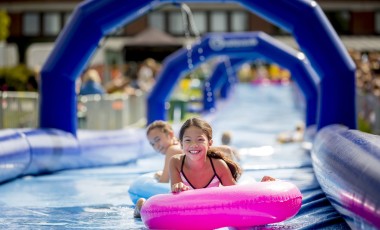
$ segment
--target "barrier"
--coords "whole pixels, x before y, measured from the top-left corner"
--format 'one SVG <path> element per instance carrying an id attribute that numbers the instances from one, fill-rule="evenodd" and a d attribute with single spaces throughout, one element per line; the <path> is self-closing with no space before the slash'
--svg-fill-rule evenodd
<path id="1" fill-rule="evenodd" d="M 0 130 L 0 184 L 25 175 L 36 175 L 56 172 L 62 170 L 121 164 L 122 164 L 155 154 L 151 151 L 151 147 L 145 137 L 145 130 L 140 128 L 130 129 L 111 131 L 78 131 L 78 137 L 75 137 L 70 133 L 55 129 L 32 129 Z"/>
<path id="2" fill-rule="evenodd" d="M 358 116 L 364 120 L 369 126 L 370 130 L 369 131 L 374 134 L 380 135 L 380 98 L 370 93 L 366 93 L 360 90 L 357 90 L 357 95 L 356 99 L 357 103 L 357 108 Z"/>
<path id="3" fill-rule="evenodd" d="M 131 95 L 104 94 L 106 95 L 92 95 L 80 96 L 78 97 L 77 112 L 77 118 L 80 129 L 101 130 L 115 130 L 124 128 L 124 127 L 141 123 L 145 123 L 145 101 L 146 103 L 145 94 Z M 37 128 L 39 116 L 38 112 L 39 96 L 36 92 L 19 92 L 0 92 L 0 99 L 1 103 L 0 110 L 0 129 L 9 128 Z"/>
<path id="4" fill-rule="evenodd" d="M 316 175 L 320 185 L 333 206 L 341 213 L 352 229 L 367 229 L 380 228 L 380 202 L 378 193 L 380 185 L 380 179 L 378 171 L 380 167 L 380 136 L 373 135 L 355 130 L 349 130 L 347 127 L 339 125 L 332 125 L 324 128 L 317 133 L 312 150 L 313 166 Z"/>
<path id="5" fill-rule="evenodd" d="M 0 128 L 26 128 L 24 127 L 32 128 L 36 128 L 38 125 L 38 119 L 39 115 L 38 106 L 38 93 L 32 92 L 19 92 L 7 91 L 1 92 L 0 90 L 0 100 L 1 104 L 0 109 Z"/>

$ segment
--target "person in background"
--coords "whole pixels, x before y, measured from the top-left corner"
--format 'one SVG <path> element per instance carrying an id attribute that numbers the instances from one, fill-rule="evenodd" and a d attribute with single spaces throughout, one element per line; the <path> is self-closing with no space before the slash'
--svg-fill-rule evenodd
<path id="1" fill-rule="evenodd" d="M 299 122 L 296 126 L 295 130 L 292 132 L 284 132 L 280 133 L 277 137 L 277 141 L 281 143 L 287 143 L 298 142 L 302 142 L 303 140 L 305 130 L 305 126 L 303 122 Z"/>
<path id="2" fill-rule="evenodd" d="M 82 84 L 80 90 L 79 95 L 101 94 L 102 94 L 106 93 L 101 84 L 101 80 L 98 71 L 94 69 L 88 69 L 84 74 Z"/>
<path id="3" fill-rule="evenodd" d="M 154 59 L 150 58 L 146 58 L 139 68 L 137 75 L 138 84 L 140 89 L 146 92 L 149 92 L 154 85 L 155 83 L 155 75 L 157 74 L 158 70 L 158 66 L 157 62 Z"/>
<path id="4" fill-rule="evenodd" d="M 230 147 L 232 150 L 232 155 L 234 158 L 234 160 L 239 161 L 241 160 L 238 150 L 232 147 L 231 144 L 232 134 L 228 131 L 226 131 L 222 133 L 221 140 L 222 145 L 226 146 L 230 146 Z"/>

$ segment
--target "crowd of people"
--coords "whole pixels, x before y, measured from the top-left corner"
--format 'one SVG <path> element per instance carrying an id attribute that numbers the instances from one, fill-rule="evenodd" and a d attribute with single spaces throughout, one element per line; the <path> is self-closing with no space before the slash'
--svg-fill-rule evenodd
<path id="1" fill-rule="evenodd" d="M 380 134 L 380 88 L 380 51 L 365 52 L 361 52 L 352 50 L 350 54 L 357 67 L 356 74 L 357 97 L 358 125 L 358 129 L 362 131 L 376 134 Z"/>
<path id="2" fill-rule="evenodd" d="M 76 86 L 78 95 L 105 94 L 111 94 L 115 93 L 131 95 L 136 95 L 138 91 L 147 92 L 152 88 L 155 82 L 155 78 L 160 68 L 160 64 L 152 58 L 148 58 L 141 63 L 135 62 L 129 62 L 121 66 L 115 63 L 111 63 L 109 74 L 109 81 L 106 81 L 104 70 L 104 67 L 97 68 L 93 67 L 86 69 L 81 76 L 77 79 Z"/>
<path id="3" fill-rule="evenodd" d="M 249 82 L 255 84 L 263 84 L 280 83 L 278 84 L 284 83 L 288 83 L 291 79 L 291 75 L 290 71 L 285 68 L 283 68 L 278 65 L 274 63 L 267 63 L 259 60 L 251 64 L 247 63 L 242 66 L 238 74 L 240 82 Z"/>
<path id="4" fill-rule="evenodd" d="M 149 92 L 155 83 L 155 78 L 161 67 L 160 63 L 155 60 L 151 58 L 146 58 L 143 62 L 139 63 L 135 62 L 129 62 L 124 65 L 122 70 L 118 65 L 113 64 L 111 67 L 111 77 L 110 81 L 104 84 L 105 91 L 110 94 L 115 93 L 125 93 L 131 95 L 138 93 L 136 91 Z"/>
<path id="5" fill-rule="evenodd" d="M 366 93 L 372 94 L 376 96 L 376 97 L 380 97 L 380 51 L 366 52 L 361 52 L 354 50 L 349 51 L 350 55 L 355 63 L 357 68 L 356 73 L 356 82 L 357 88 Z"/>

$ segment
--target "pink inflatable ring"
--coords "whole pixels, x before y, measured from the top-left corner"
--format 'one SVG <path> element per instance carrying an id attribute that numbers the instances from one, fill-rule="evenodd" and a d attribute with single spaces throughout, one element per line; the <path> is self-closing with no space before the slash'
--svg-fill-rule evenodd
<path id="1" fill-rule="evenodd" d="M 271 182 L 261 182 L 250 184 L 192 190 L 173 194 L 160 194 L 149 198 L 142 208 L 141 213 L 142 220 L 147 227 L 151 229 L 212 229 L 224 227 L 246 227 L 269 224 L 283 221 L 292 217 L 298 213 L 302 203 L 302 195 L 298 188 L 292 183 L 284 181 L 275 181 Z"/>

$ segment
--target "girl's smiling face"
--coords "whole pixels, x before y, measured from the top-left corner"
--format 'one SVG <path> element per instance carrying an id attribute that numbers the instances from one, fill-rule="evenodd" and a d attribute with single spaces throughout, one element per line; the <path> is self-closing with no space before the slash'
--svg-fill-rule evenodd
<path id="1" fill-rule="evenodd" d="M 173 133 L 165 133 L 160 130 L 162 129 L 156 128 L 155 128 L 150 131 L 149 132 L 147 136 L 149 142 L 154 149 L 154 150 L 163 154 L 165 154 L 170 146 L 173 144 Z"/>
<path id="2" fill-rule="evenodd" d="M 207 136 L 208 135 L 204 134 L 203 130 L 195 126 L 189 126 L 184 132 L 184 134 L 182 140 L 182 148 L 186 155 L 192 159 L 205 157 L 207 153 L 208 149 L 212 144 L 212 140 L 208 140 Z"/>

